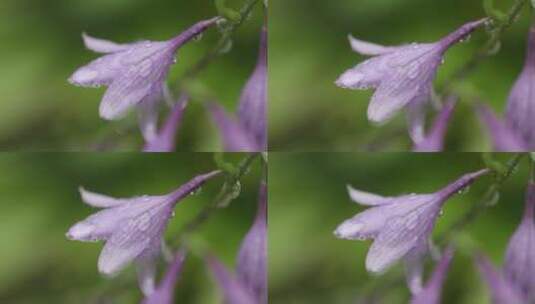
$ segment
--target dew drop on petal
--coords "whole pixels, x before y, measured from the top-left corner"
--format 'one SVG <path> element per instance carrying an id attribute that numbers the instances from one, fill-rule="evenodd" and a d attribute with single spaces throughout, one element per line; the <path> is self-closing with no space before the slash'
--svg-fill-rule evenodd
<path id="1" fill-rule="evenodd" d="M 458 194 L 467 194 L 470 190 L 470 186 L 468 186 L 461 188 L 458 192 Z"/>

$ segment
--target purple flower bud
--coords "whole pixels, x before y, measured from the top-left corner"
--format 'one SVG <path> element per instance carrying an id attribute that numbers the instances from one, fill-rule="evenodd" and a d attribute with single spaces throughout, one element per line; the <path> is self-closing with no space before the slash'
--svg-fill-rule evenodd
<path id="1" fill-rule="evenodd" d="M 109 86 L 101 102 L 99 111 L 102 118 L 110 120 L 117 119 L 125 115 L 130 108 L 137 106 L 142 110 L 146 108 L 152 108 L 154 103 L 158 102 L 161 97 L 164 83 L 170 67 L 175 61 L 175 53 L 182 45 L 200 34 L 216 23 L 219 17 L 199 22 L 171 40 L 160 42 L 144 41 L 127 44 L 117 44 L 109 41 L 93 38 L 84 34 L 83 36 L 86 47 L 96 52 L 105 53 L 105 55 L 80 68 L 69 78 L 69 82 L 75 85 L 88 87 Z M 145 136 L 146 132 L 142 124 L 142 131 Z"/>
<path id="2" fill-rule="evenodd" d="M 419 265 L 421 261 L 413 257 L 420 257 L 428 251 L 430 236 L 437 218 L 444 203 L 454 194 L 467 187 L 480 177 L 488 173 L 487 168 L 479 171 L 464 175 L 452 183 L 437 192 L 429 194 L 412 194 L 393 197 L 385 197 L 348 187 L 349 194 L 352 200 L 362 205 L 372 207 L 343 222 L 335 231 L 335 235 L 339 238 L 355 240 L 375 239 L 367 255 L 366 262 L 366 269 L 371 272 L 380 273 L 384 271 L 400 259 L 404 258 L 410 261 L 408 272 L 409 286 L 422 275 L 414 272 L 412 268 L 421 269 Z M 413 286 L 412 290 L 418 290 Z"/>
<path id="3" fill-rule="evenodd" d="M 214 276 L 216 281 L 223 293 L 224 299 L 226 304 L 257 304 L 255 298 L 243 284 L 240 280 L 239 280 L 231 273 L 227 269 L 217 258 L 213 256 L 208 256 L 206 261 Z"/>
<path id="4" fill-rule="evenodd" d="M 200 187 L 208 180 L 218 175 L 220 171 L 214 171 L 206 174 L 197 176 L 174 191 L 166 195 L 133 197 L 134 198 L 114 198 L 80 189 L 82 200 L 89 205 L 103 209 L 71 227 L 66 235 L 70 240 L 89 241 L 103 240 L 106 242 L 98 260 L 98 268 L 101 273 L 111 276 L 116 274 L 132 261 L 136 260 L 141 288 L 145 294 L 150 294 L 154 288 L 155 259 L 159 255 L 163 234 L 176 204 Z"/>
<path id="5" fill-rule="evenodd" d="M 504 273 L 506 278 L 521 291 L 529 303 L 535 303 L 535 214 L 535 183 L 531 181 L 528 185 L 525 212 L 521 223 L 514 234 L 511 238 L 507 250 L 504 268 Z"/>
<path id="6" fill-rule="evenodd" d="M 533 118 L 535 115 L 535 26 L 531 26 L 528 41 L 526 61 L 523 70 L 513 87 L 508 99 L 507 110 L 506 117 L 512 128 L 524 141 L 531 150 L 535 149 L 535 121 Z"/>
<path id="7" fill-rule="evenodd" d="M 488 19 L 482 19 L 464 25 L 454 32 L 435 43 L 412 44 L 394 47 L 387 47 L 363 41 L 350 37 L 350 42 L 354 51 L 364 55 L 374 56 L 341 75 L 336 82 L 339 87 L 351 89 L 361 89 L 376 88 L 368 109 L 368 120 L 378 123 L 384 123 L 400 110 L 406 107 L 413 108 L 421 108 L 429 101 L 436 72 L 443 59 L 445 53 L 451 46 L 465 38 L 472 32 L 483 24 Z M 418 131 L 418 127 L 424 119 L 425 111 L 414 109 L 410 111 L 418 115 L 410 115 L 409 132 L 415 142 L 419 142 L 422 138 Z"/>
<path id="8" fill-rule="evenodd" d="M 183 114 L 188 104 L 189 97 L 187 95 L 183 95 L 178 102 L 174 105 L 168 118 L 159 133 L 156 134 L 147 140 L 144 149 L 145 152 L 171 152 L 175 150 L 175 141 L 177 130 L 182 120 Z"/>
<path id="9" fill-rule="evenodd" d="M 528 303 L 514 285 L 505 278 L 502 273 L 498 272 L 492 265 L 488 259 L 484 255 L 479 255 L 476 260 L 478 267 L 484 278 L 487 282 L 490 291 L 493 304 L 526 304 Z"/>
<path id="10" fill-rule="evenodd" d="M 172 304 L 174 299 L 174 289 L 183 267 L 183 263 L 185 259 L 186 255 L 184 251 L 179 251 L 176 255 L 172 263 L 169 267 L 166 274 L 157 288 L 147 297 L 142 301 L 142 304 Z"/>
<path id="11" fill-rule="evenodd" d="M 258 208 L 257 215 L 253 225 L 247 234 L 243 241 L 238 255 L 237 266 L 237 276 L 247 290 L 257 299 L 256 303 L 261 304 L 267 304 L 268 295 L 267 292 L 267 213 L 267 189 L 266 184 L 262 182 L 259 193 Z"/>
<path id="12" fill-rule="evenodd" d="M 437 117 L 434 123 L 426 137 L 422 141 L 415 143 L 413 151 L 418 152 L 438 152 L 442 151 L 444 144 L 444 139 L 446 134 L 448 123 L 450 119 L 454 109 L 456 102 L 455 100 L 451 100 L 445 104 L 440 112 Z"/>
<path id="13" fill-rule="evenodd" d="M 225 151 L 230 152 L 256 152 L 261 151 L 261 147 L 256 142 L 252 134 L 243 128 L 242 124 L 229 116 L 223 108 L 218 103 L 208 103 L 208 109 L 211 113 L 213 119 L 218 127 L 221 134 L 224 148 Z"/>
<path id="14" fill-rule="evenodd" d="M 499 120 L 489 107 L 484 104 L 479 104 L 476 109 L 480 119 L 488 129 L 494 146 L 494 151 L 505 152 L 519 152 L 528 150 L 526 145 L 520 137 L 512 130 L 507 121 L 503 121 Z"/>
<path id="15" fill-rule="evenodd" d="M 265 26 L 261 32 L 261 36 L 258 60 L 256 67 L 253 73 L 244 88 L 241 95 L 238 111 L 239 119 L 245 130 L 254 137 L 257 144 L 265 151 L 267 148 L 267 129 L 266 116 L 267 94 L 267 29 Z"/>
<path id="16" fill-rule="evenodd" d="M 453 249 L 448 248 L 444 253 L 438 265 L 434 271 L 430 279 L 424 289 L 413 297 L 410 304 L 439 304 L 441 296 L 442 288 L 451 261 L 453 257 Z"/>

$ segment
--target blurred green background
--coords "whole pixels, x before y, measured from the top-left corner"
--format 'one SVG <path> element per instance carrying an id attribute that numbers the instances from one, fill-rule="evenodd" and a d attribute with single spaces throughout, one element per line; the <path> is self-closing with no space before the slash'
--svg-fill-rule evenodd
<path id="1" fill-rule="evenodd" d="M 427 0 L 287 0 L 271 2 L 270 10 L 270 47 L 269 51 L 270 69 L 270 151 L 367 151 L 371 150 L 406 151 L 411 147 L 406 130 L 404 115 L 399 115 L 384 127 L 375 127 L 366 120 L 366 109 L 373 91 L 355 91 L 338 88 L 333 82 L 345 71 L 367 58 L 351 51 L 347 38 L 349 33 L 364 40 L 387 45 L 397 45 L 413 42 L 431 42 L 437 40 L 466 22 L 485 16 L 481 0 L 451 0 L 447 1 Z M 507 96 L 522 67 L 530 18 L 526 4 L 520 19 L 505 34 L 500 52 L 482 63 L 479 67 L 462 85 L 462 92 L 478 95 L 499 113 L 503 113 Z M 463 97 L 450 124 L 446 147 L 449 151 L 483 151 L 489 149 L 486 133 L 482 131 L 469 103 L 475 100 Z M 445 64 L 440 67 L 435 87 L 439 87 L 488 39 L 484 31 L 479 31 L 472 36 L 469 43 L 459 44 L 449 50 L 445 59 Z M 494 1 L 498 8 L 506 10 L 513 5 L 514 0 Z"/>
<path id="2" fill-rule="evenodd" d="M 98 118 L 98 106 L 105 91 L 104 87 L 99 89 L 81 88 L 70 85 L 66 80 L 76 69 L 100 56 L 84 48 L 81 37 L 83 31 L 91 35 L 119 42 L 129 42 L 142 39 L 155 40 L 166 40 L 178 34 L 197 21 L 217 15 L 213 0 L 192 1 L 184 0 L 141 0 L 137 1 L 119 0 L 1 0 L 0 5 L 0 36 L 2 40 L 0 51 L 0 65 L 2 69 L 0 80 L 0 150 L 38 150 L 55 151 L 100 149 L 115 150 L 139 150 L 142 144 L 134 113 L 121 121 L 108 122 Z M 241 89 L 255 66 L 257 55 L 259 32 L 263 19 L 261 6 L 257 5 L 252 16 L 236 33 L 232 49 L 207 67 L 195 80 L 192 86 L 203 87 L 231 111 L 236 108 Z M 178 151 L 220 151 L 218 135 L 201 103 L 192 102 L 186 112 L 183 126 L 179 134 Z M 178 64 L 172 66 L 169 78 L 170 85 L 175 87 L 181 75 L 192 66 L 209 50 L 213 48 L 220 35 L 214 28 L 205 33 L 200 41 L 189 43 L 178 51 Z M 227 0 L 227 5 L 232 8 L 240 8 L 245 0 Z"/>
<path id="3" fill-rule="evenodd" d="M 118 197 L 128 197 L 146 194 L 166 194 L 198 174 L 216 169 L 211 153 L 143 155 L 132 153 L 89 154 L 55 153 L 27 154 L 0 154 L 0 215 L 0 304 L 70 303 L 139 303 L 141 295 L 138 288 L 134 267 L 130 266 L 115 279 L 106 279 L 97 272 L 97 259 L 103 243 L 89 243 L 67 240 L 65 234 L 69 227 L 97 210 L 86 205 L 80 199 L 77 187 L 81 185 L 92 191 Z M 251 171 L 242 179 L 242 193 L 228 208 L 217 211 L 192 237 L 199 242 L 204 242 L 229 268 L 233 268 L 237 252 L 243 238 L 251 226 L 256 213 L 258 189 L 261 176 L 258 159 L 252 164 Z M 176 289 L 176 303 L 221 303 L 221 296 L 212 277 L 198 256 L 190 254 L 186 261 L 184 271 Z M 187 222 L 192 220 L 204 206 L 213 201 L 225 178 L 219 177 L 207 182 L 198 194 L 186 198 L 175 207 L 176 215 L 170 220 L 166 234 L 166 240 L 172 240 Z M 226 154 L 225 161 L 236 162 L 245 156 Z M 165 267 L 162 261 L 160 275 Z"/>
<path id="4" fill-rule="evenodd" d="M 365 209 L 349 199 L 346 188 L 347 183 L 356 188 L 384 195 L 399 195 L 409 193 L 430 193 L 438 190 L 463 174 L 483 167 L 480 154 L 472 153 L 413 154 L 407 153 L 334 153 L 328 154 L 272 153 L 270 157 L 269 180 L 269 237 L 270 303 L 278 304 L 325 303 L 362 303 L 387 304 L 408 303 L 409 296 L 404 279 L 395 281 L 402 275 L 402 265 L 398 264 L 382 276 L 373 276 L 365 272 L 365 256 L 370 246 L 371 241 L 354 241 L 337 239 L 332 233 L 340 223 Z M 489 256 L 495 265 L 501 265 L 508 240 L 520 221 L 524 206 L 524 193 L 528 178 L 528 160 L 524 157 L 518 170 L 503 186 L 499 203 L 495 206 L 484 211 L 478 219 L 467 226 L 457 238 L 461 240 L 448 274 L 441 303 L 470 304 L 489 303 L 487 287 L 480 277 L 472 261 L 473 248 L 479 248 Z M 492 178 L 488 176 L 480 179 L 466 193 L 455 195 L 447 202 L 434 230 L 435 237 L 443 232 L 481 198 L 492 182 Z M 359 301 L 370 294 L 383 296 L 376 302 Z M 499 161 L 509 159 L 512 155 L 497 155 Z M 435 267 L 430 263 L 426 267 L 427 274 Z"/>

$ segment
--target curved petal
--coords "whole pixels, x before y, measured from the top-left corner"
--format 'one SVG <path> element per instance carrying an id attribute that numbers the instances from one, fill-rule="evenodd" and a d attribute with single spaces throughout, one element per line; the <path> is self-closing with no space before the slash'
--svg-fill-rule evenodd
<path id="1" fill-rule="evenodd" d="M 507 123 L 499 120 L 488 106 L 483 104 L 479 104 L 476 109 L 480 119 L 487 128 L 492 139 L 495 150 L 501 152 L 521 152 L 528 151 L 526 145 L 520 137 L 511 129 Z"/>
<path id="2" fill-rule="evenodd" d="M 85 33 L 82 33 L 82 37 L 85 45 L 90 50 L 101 53 L 111 53 L 121 51 L 128 49 L 132 45 L 126 44 L 118 44 L 114 42 L 107 40 L 97 38 L 90 36 Z"/>
<path id="3" fill-rule="evenodd" d="M 255 142 L 251 135 L 237 122 L 230 118 L 222 107 L 215 103 L 211 103 L 208 107 L 214 121 L 218 127 L 223 141 L 224 149 L 228 152 L 257 152 L 262 150 Z"/>
<path id="4" fill-rule="evenodd" d="M 456 101 L 452 100 L 444 105 L 434 122 L 434 123 L 429 132 L 424 139 L 420 142 L 416 142 L 413 150 L 417 152 L 438 152 L 442 151 L 444 144 L 444 140 L 446 133 L 449 121 L 455 107 Z"/>
<path id="5" fill-rule="evenodd" d="M 127 230 L 123 230 L 115 233 L 112 236 L 106 243 L 100 254 L 98 262 L 98 268 L 101 273 L 111 276 L 115 275 L 141 254 L 145 250 L 150 243 L 150 239 L 146 237 L 142 238 L 138 235 Z"/>
<path id="6" fill-rule="evenodd" d="M 521 294 L 516 290 L 514 286 L 503 277 L 502 273 L 499 273 L 485 256 L 479 255 L 476 260 L 478 267 L 484 278 L 487 282 L 491 293 L 492 302 L 495 304 L 524 304 L 527 302 L 523 298 Z"/>
<path id="7" fill-rule="evenodd" d="M 239 251 L 237 263 L 237 276 L 243 284 L 258 301 L 257 304 L 267 304 L 268 300 L 267 287 L 267 188 L 266 183 L 262 182 L 259 193 L 258 208 L 256 219 L 243 241 Z"/>
<path id="8" fill-rule="evenodd" d="M 101 117 L 108 120 L 118 119 L 125 115 L 128 110 L 142 101 L 145 97 L 149 96 L 154 84 L 138 77 L 130 77 L 127 75 L 123 75 L 115 79 L 106 92 L 100 104 L 99 112 Z"/>
<path id="9" fill-rule="evenodd" d="M 156 267 L 156 260 L 158 252 L 154 252 L 155 254 L 144 255 L 137 258 L 136 262 L 138 277 L 138 282 L 141 290 L 145 296 L 147 296 L 153 293 L 155 289 Z"/>
<path id="10" fill-rule="evenodd" d="M 389 204 L 396 201 L 396 197 L 386 197 L 356 189 L 349 185 L 347 185 L 347 189 L 351 200 L 361 205 L 371 206 L 375 206 Z"/>
<path id="11" fill-rule="evenodd" d="M 117 206 L 131 201 L 135 198 L 127 199 L 121 199 L 108 196 L 97 193 L 92 192 L 87 190 L 82 187 L 79 187 L 79 191 L 81 196 L 82 201 L 94 207 L 107 208 Z"/>
<path id="12" fill-rule="evenodd" d="M 120 72 L 121 66 L 120 59 L 120 55 L 116 54 L 111 54 L 99 58 L 78 69 L 72 74 L 68 80 L 73 85 L 85 87 L 96 87 L 111 84 L 113 80 Z"/>
<path id="13" fill-rule="evenodd" d="M 446 278 L 447 271 L 453 257 L 453 250 L 448 247 L 444 253 L 439 263 L 436 267 L 430 279 L 423 290 L 419 293 L 411 300 L 411 304 L 439 304 L 441 296 L 442 288 L 444 282 Z"/>
<path id="14" fill-rule="evenodd" d="M 393 52 L 399 48 L 397 47 L 388 47 L 381 45 L 368 42 L 358 39 L 354 37 L 350 34 L 348 37 L 351 47 L 354 51 L 361 54 L 366 55 L 372 56 L 381 55 Z"/>
<path id="15" fill-rule="evenodd" d="M 234 304 L 256 304 L 254 298 L 242 284 L 239 280 L 238 280 L 228 271 L 226 267 L 222 264 L 214 257 L 207 257 L 207 263 L 211 270 L 218 284 L 224 295 L 225 303 Z"/>

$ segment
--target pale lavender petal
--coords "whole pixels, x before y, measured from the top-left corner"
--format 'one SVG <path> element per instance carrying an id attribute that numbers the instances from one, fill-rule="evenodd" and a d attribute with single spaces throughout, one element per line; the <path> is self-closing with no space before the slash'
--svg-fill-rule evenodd
<path id="1" fill-rule="evenodd" d="M 73 85 L 85 87 L 98 87 L 104 85 L 110 85 L 115 77 L 119 74 L 122 66 L 120 62 L 121 58 L 121 54 L 111 54 L 99 58 L 78 69 L 72 74 L 68 80 Z"/>
<path id="2" fill-rule="evenodd" d="M 347 35 L 352 49 L 356 52 L 365 55 L 373 56 L 386 54 L 391 53 L 399 49 L 399 47 L 389 47 L 369 42 L 364 41 L 356 38 L 351 35 Z"/>
<path id="3" fill-rule="evenodd" d="M 145 142 L 149 142 L 157 138 L 158 128 L 158 121 L 160 100 L 154 95 L 152 95 L 156 98 L 145 98 L 142 102 L 137 105 L 138 119 L 139 127 L 142 135 Z"/>
<path id="4" fill-rule="evenodd" d="M 268 297 L 267 290 L 267 187 L 264 181 L 262 182 L 259 193 L 258 208 L 256 218 L 251 228 L 243 240 L 238 256 L 237 265 L 237 276 L 249 293 L 255 296 L 258 304 L 267 304 Z"/>
<path id="5" fill-rule="evenodd" d="M 179 251 L 176 255 L 172 263 L 169 267 L 164 277 L 155 291 L 143 300 L 142 304 L 172 304 L 174 300 L 174 289 L 178 279 L 182 271 L 184 262 L 186 255 L 185 251 Z"/>
<path id="6" fill-rule="evenodd" d="M 217 258 L 211 256 L 207 258 L 207 263 L 213 274 L 216 280 L 216 281 L 223 293 L 223 296 L 226 304 L 256 304 L 255 298 L 239 280 L 231 273 L 227 269 Z"/>
<path id="7" fill-rule="evenodd" d="M 254 137 L 258 146 L 265 150 L 267 149 L 267 128 L 266 117 L 267 95 L 267 28 L 264 27 L 261 32 L 261 36 L 258 61 L 255 70 L 243 90 L 240 99 L 238 114 L 239 119 L 245 130 Z"/>
<path id="8" fill-rule="evenodd" d="M 404 259 L 405 263 L 405 269 L 407 284 L 410 290 L 413 295 L 420 293 L 423 287 L 423 261 L 428 251 L 428 240 L 420 240 L 420 243 L 410 251 L 407 254 Z"/>
<path id="9" fill-rule="evenodd" d="M 442 301 L 440 301 L 442 291 L 442 287 L 446 278 L 447 272 L 450 264 L 453 257 L 453 249 L 447 249 L 444 253 L 439 263 L 435 269 L 430 279 L 427 283 L 424 289 L 419 293 L 415 295 L 411 301 L 411 304 L 438 304 Z"/>
<path id="10" fill-rule="evenodd" d="M 506 118 L 511 127 L 524 141 L 531 150 L 535 149 L 535 61 L 535 25 L 532 25 L 529 35 L 528 42 L 526 59 L 523 70 L 517 81 L 515 83 L 508 98 Z"/>
<path id="11" fill-rule="evenodd" d="M 147 296 L 153 293 L 155 289 L 156 269 L 156 261 L 159 254 L 159 250 L 155 250 L 153 254 L 147 254 L 140 256 L 136 258 L 136 268 L 138 276 L 138 282 L 141 290 L 144 295 Z"/>
<path id="12" fill-rule="evenodd" d="M 526 301 L 510 282 L 505 279 L 503 275 L 496 270 L 485 256 L 479 255 L 476 260 L 478 267 L 484 278 L 487 282 L 491 294 L 492 304 L 526 304 Z"/>
<path id="13" fill-rule="evenodd" d="M 116 274 L 125 267 L 145 250 L 146 250 L 151 241 L 147 236 L 139 235 L 129 230 L 125 229 L 124 230 L 115 232 L 107 241 L 99 257 L 98 264 L 98 268 L 100 273 L 110 276 L 112 276 Z"/>
<path id="14" fill-rule="evenodd" d="M 397 197 L 386 197 L 356 189 L 349 185 L 347 185 L 347 189 L 350 197 L 353 201 L 359 204 L 369 206 L 375 206 L 389 204 L 397 201 L 401 198 Z"/>
<path id="15" fill-rule="evenodd" d="M 528 151 L 527 147 L 523 141 L 510 127 L 507 122 L 499 120 L 488 106 L 480 103 L 476 109 L 480 119 L 487 128 L 490 136 L 493 142 L 494 150 L 501 152 L 517 152 Z"/>
<path id="16" fill-rule="evenodd" d="M 125 50 L 131 47 L 131 44 L 118 44 L 114 42 L 107 40 L 97 38 L 90 36 L 85 33 L 82 33 L 82 37 L 85 45 L 88 49 L 101 53 L 112 53 Z"/>
<path id="17" fill-rule="evenodd" d="M 456 101 L 450 101 L 444 105 L 442 109 L 435 120 L 433 125 L 425 138 L 421 142 L 417 142 L 414 147 L 414 152 L 439 152 L 443 150 L 444 140 L 447 130 L 448 123 L 455 107 Z"/>
<path id="18" fill-rule="evenodd" d="M 535 303 L 535 213 L 535 183 L 529 182 L 526 196 L 526 204 L 523 218 L 521 223 L 511 238 L 508 245 L 504 268 L 505 277 L 520 290 L 529 301 L 529 303 Z"/>
<path id="19" fill-rule="evenodd" d="M 411 101 L 406 107 L 406 112 L 407 120 L 409 135 L 413 142 L 422 142 L 425 138 L 425 127 L 428 104 L 429 104 L 429 95 L 422 95 L 422 98 Z"/>
<path id="20" fill-rule="evenodd" d="M 250 134 L 243 128 L 241 124 L 230 117 L 228 115 L 222 107 L 216 103 L 211 103 L 207 106 L 215 123 L 218 127 L 223 143 L 225 151 L 230 152 L 258 152 L 262 150 L 256 143 L 252 134 Z"/>
<path id="21" fill-rule="evenodd" d="M 180 99 L 173 107 L 169 116 L 166 121 L 159 133 L 153 139 L 148 141 L 145 146 L 144 149 L 145 152 L 171 152 L 175 150 L 176 134 L 182 119 L 183 114 L 188 104 L 189 97 L 185 95 L 180 98 Z"/>
<path id="22" fill-rule="evenodd" d="M 134 198 L 127 199 L 121 198 L 116 198 L 92 192 L 87 190 L 82 187 L 79 187 L 79 191 L 81 196 L 82 201 L 83 201 L 89 205 L 96 207 L 104 208 L 117 206 L 126 203 L 131 202 Z"/>

